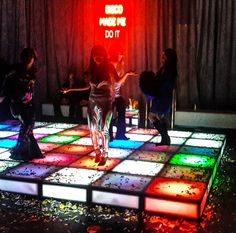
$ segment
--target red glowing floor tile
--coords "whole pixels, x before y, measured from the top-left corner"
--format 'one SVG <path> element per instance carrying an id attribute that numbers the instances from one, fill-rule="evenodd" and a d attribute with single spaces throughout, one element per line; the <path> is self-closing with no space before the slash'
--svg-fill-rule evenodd
<path id="1" fill-rule="evenodd" d="M 170 198 L 178 200 L 179 199 L 183 200 L 200 201 L 206 189 L 206 184 L 203 182 L 198 182 L 187 180 L 183 180 L 168 178 L 156 177 L 150 184 L 145 192 L 147 194 L 151 194 L 159 197 Z"/>
<path id="2" fill-rule="evenodd" d="M 146 190 L 146 195 L 144 203 L 145 207 L 143 208 L 147 211 L 184 217 L 192 218 L 196 219 L 200 217 L 205 205 L 207 197 L 209 192 L 208 192 L 206 183 L 200 182 L 196 182 L 188 180 L 183 180 L 167 178 L 156 177 L 150 184 Z"/>
<path id="3" fill-rule="evenodd" d="M 62 146 L 53 150 L 53 152 L 60 153 L 70 154 L 77 155 L 86 155 L 92 152 L 93 150 L 93 146 L 85 145 L 87 146 L 82 145 L 78 145 L 68 144 L 63 146 Z"/>
<path id="4" fill-rule="evenodd" d="M 38 142 L 38 145 L 41 151 L 46 152 L 50 151 L 56 148 L 62 146 L 59 144 L 50 143 Z"/>
<path id="5" fill-rule="evenodd" d="M 91 156 L 83 156 L 83 157 L 79 159 L 73 163 L 68 166 L 72 167 L 81 168 L 93 169 L 106 171 L 110 170 L 116 166 L 120 161 L 119 159 L 109 158 L 107 160 L 106 164 L 103 166 L 99 166 L 98 163 L 95 163 L 95 158 Z"/>
<path id="6" fill-rule="evenodd" d="M 45 158 L 41 159 L 35 159 L 31 161 L 33 163 L 49 165 L 66 166 L 72 163 L 78 159 L 78 156 L 76 155 L 67 154 L 55 153 L 46 153 L 44 154 Z"/>

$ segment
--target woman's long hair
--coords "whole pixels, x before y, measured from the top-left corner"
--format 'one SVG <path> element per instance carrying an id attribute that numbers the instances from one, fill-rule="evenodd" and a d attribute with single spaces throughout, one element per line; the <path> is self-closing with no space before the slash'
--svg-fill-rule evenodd
<path id="1" fill-rule="evenodd" d="M 178 61 L 176 52 L 175 50 L 171 48 L 168 48 L 164 50 L 164 54 L 165 54 L 167 59 L 164 65 L 165 68 L 163 69 L 170 71 L 171 71 L 171 72 L 175 78 L 175 80 L 178 75 L 177 66 L 177 61 Z"/>
<path id="2" fill-rule="evenodd" d="M 109 62 L 107 53 L 104 47 L 100 45 L 96 45 L 92 48 L 90 56 L 90 63 L 88 71 L 90 75 L 90 81 L 95 84 L 97 84 L 102 81 L 111 79 L 110 78 L 109 75 Z M 99 56 L 103 57 L 103 60 L 101 64 L 98 67 L 94 61 L 94 56 Z"/>

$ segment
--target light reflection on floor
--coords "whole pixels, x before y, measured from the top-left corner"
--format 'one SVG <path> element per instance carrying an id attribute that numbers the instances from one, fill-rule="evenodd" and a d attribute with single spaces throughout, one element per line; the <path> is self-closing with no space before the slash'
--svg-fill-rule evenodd
<path id="1" fill-rule="evenodd" d="M 131 128 L 126 135 L 131 137 L 129 141 L 115 140 L 110 144 L 109 158 L 105 166 L 99 166 L 94 161 L 94 155 L 93 148 L 89 139 L 89 132 L 86 125 L 66 124 L 43 122 L 36 122 L 34 133 L 41 149 L 45 154 L 45 159 L 36 159 L 27 163 L 21 161 L 14 164 L 13 160 L 9 159 L 9 151 L 16 143 L 18 123 L 14 121 L 0 122 L 1 135 L 0 140 L 0 160 L 2 164 L 0 174 L 0 189 L 18 193 L 12 187 L 13 182 L 17 182 L 23 185 L 27 182 L 37 187 L 35 196 L 67 199 L 69 187 L 77 191 L 75 195 L 80 195 L 80 190 L 84 196 L 83 201 L 87 203 L 97 203 L 139 209 L 150 212 L 168 214 L 196 219 L 201 216 L 224 149 L 226 135 L 218 134 L 196 133 L 188 131 L 169 131 L 172 144 L 168 146 L 156 146 L 155 143 L 159 142 L 160 138 L 153 129 L 145 129 Z M 21 193 L 30 194 L 28 184 L 26 189 L 21 188 Z M 57 193 L 56 188 L 60 189 L 61 195 Z M 72 199 L 80 201 L 76 196 Z M 78 176 L 84 182 L 79 182 Z M 133 199 L 133 203 L 128 201 Z"/>

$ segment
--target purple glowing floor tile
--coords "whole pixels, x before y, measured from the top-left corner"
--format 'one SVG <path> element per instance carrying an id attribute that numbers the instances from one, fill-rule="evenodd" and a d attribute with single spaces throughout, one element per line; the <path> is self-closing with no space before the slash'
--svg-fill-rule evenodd
<path id="1" fill-rule="evenodd" d="M 46 134 L 34 134 L 35 139 L 38 140 L 48 135 Z M 16 134 L 8 138 L 11 139 L 17 140 L 18 138 L 18 134 Z"/>
<path id="2" fill-rule="evenodd" d="M 106 188 L 110 190 L 112 189 L 121 191 L 122 190 L 128 191 L 139 192 L 143 191 L 149 183 L 150 183 L 151 179 L 150 177 L 141 176 L 137 176 L 125 174 L 115 173 L 108 173 L 92 184 L 93 187 L 99 187 Z"/>
<path id="3" fill-rule="evenodd" d="M 58 169 L 58 168 L 54 166 L 50 166 L 38 164 L 29 163 L 25 163 L 20 165 L 15 168 L 13 168 L 2 174 L 4 175 L 4 176 L 13 178 L 22 178 L 29 179 L 34 180 L 32 179 L 40 180 L 53 173 L 57 171 Z"/>
<path id="4" fill-rule="evenodd" d="M 71 163 L 75 162 L 79 157 L 75 155 L 68 154 L 52 153 L 46 153 L 44 154 L 45 158 L 41 159 L 34 159 L 30 162 L 34 163 L 48 165 L 62 166 L 66 166 L 70 164 Z"/>

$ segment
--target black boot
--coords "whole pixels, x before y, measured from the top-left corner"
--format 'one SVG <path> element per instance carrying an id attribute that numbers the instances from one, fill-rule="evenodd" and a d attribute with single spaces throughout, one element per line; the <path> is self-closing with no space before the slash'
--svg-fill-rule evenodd
<path id="1" fill-rule="evenodd" d="M 165 122 L 161 123 L 160 121 L 156 119 L 153 123 L 154 127 L 157 129 L 161 136 L 161 141 L 160 143 L 156 143 L 156 146 L 163 145 L 170 145 L 170 138 L 168 134 L 167 127 Z"/>

